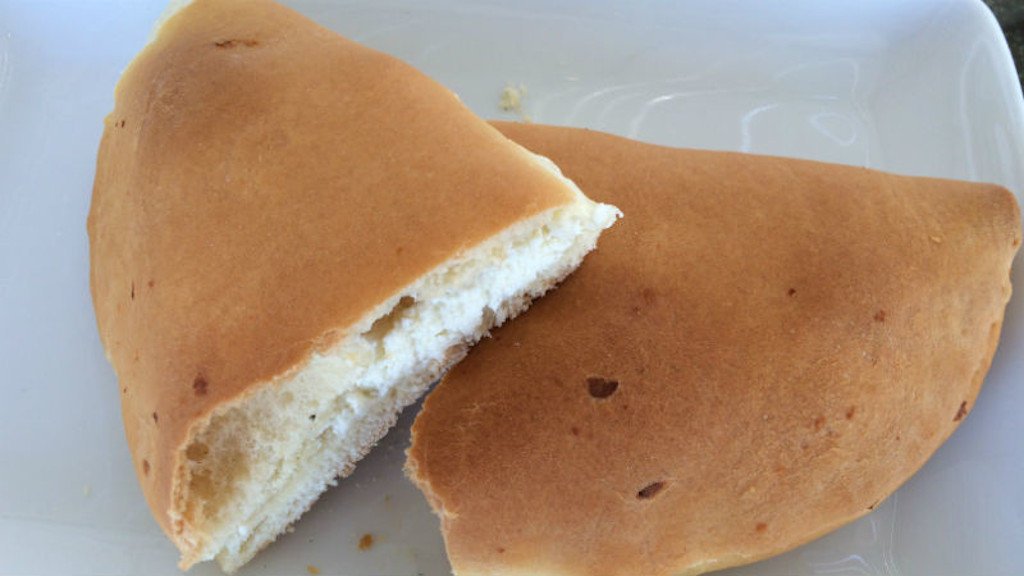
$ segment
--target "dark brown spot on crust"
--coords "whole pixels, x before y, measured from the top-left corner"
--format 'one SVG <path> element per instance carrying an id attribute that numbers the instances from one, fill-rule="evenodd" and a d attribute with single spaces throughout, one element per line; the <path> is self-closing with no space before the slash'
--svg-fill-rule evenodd
<path id="1" fill-rule="evenodd" d="M 883 310 L 878 310 L 874 316 L 874 320 L 877 322 L 885 322 L 886 318 L 886 312 Z"/>
<path id="2" fill-rule="evenodd" d="M 227 39 L 229 40 L 218 41 L 213 44 L 219 48 L 234 48 L 239 46 L 252 47 L 259 46 L 259 41 L 252 39 Z"/>
<path id="3" fill-rule="evenodd" d="M 826 422 L 825 416 L 817 416 L 813 422 L 814 430 L 817 431 L 821 430 L 824 426 Z"/>
<path id="4" fill-rule="evenodd" d="M 150 279 L 147 284 L 149 288 L 153 288 L 155 284 L 154 280 Z"/>
<path id="5" fill-rule="evenodd" d="M 121 120 L 115 123 L 115 126 L 119 128 L 124 128 L 126 124 L 126 120 L 122 119 Z"/>
<path id="6" fill-rule="evenodd" d="M 152 412 L 151 416 L 153 420 L 154 424 L 158 424 L 159 418 L 157 412 L 153 411 L 155 412 Z"/>
<path id="7" fill-rule="evenodd" d="M 142 468 L 143 474 L 148 476 L 148 475 L 150 471 L 150 465 L 148 461 L 149 460 L 143 459 L 142 462 Z"/>
<path id="8" fill-rule="evenodd" d="M 131 288 L 130 293 L 131 300 L 135 300 L 135 287 L 134 280 L 131 284 Z"/>
<path id="9" fill-rule="evenodd" d="M 579 436 L 580 432 L 579 428 L 575 426 L 571 426 L 571 432 L 573 436 Z"/>
<path id="10" fill-rule="evenodd" d="M 867 509 L 869 510 L 873 510 L 880 504 L 882 500 L 876 500 L 873 504 L 869 505 Z"/>
<path id="11" fill-rule="evenodd" d="M 852 420 L 855 415 L 856 411 L 856 406 L 851 406 L 846 410 L 845 414 L 845 418 L 848 420 Z"/>
<path id="12" fill-rule="evenodd" d="M 787 295 L 791 297 L 794 296 L 795 296 L 796 292 L 795 288 L 791 288 L 787 291 Z"/>
<path id="13" fill-rule="evenodd" d="M 497 553 L 502 554 L 506 552 L 505 548 L 501 547 L 499 547 L 495 550 L 497 550 Z"/>
<path id="14" fill-rule="evenodd" d="M 755 529 L 756 533 L 762 533 L 766 532 L 767 528 L 768 527 L 766 523 L 762 522 L 756 524 Z"/>
<path id="15" fill-rule="evenodd" d="M 201 462 L 209 455 L 209 448 L 205 443 L 197 442 L 189 445 L 186 450 L 186 456 L 188 460 L 195 462 Z"/>
<path id="16" fill-rule="evenodd" d="M 966 416 L 968 412 L 967 407 L 967 402 L 963 401 L 960 405 L 953 419 L 954 422 L 957 422 L 961 420 Z"/>
<path id="17" fill-rule="evenodd" d="M 657 293 L 652 287 L 647 287 L 642 290 L 641 295 L 642 299 L 645 304 L 650 305 L 654 303 L 657 299 Z"/>
<path id="18" fill-rule="evenodd" d="M 373 547 L 374 542 L 374 538 L 372 534 L 366 533 L 359 539 L 358 546 L 359 550 L 364 551 L 368 550 Z"/>
<path id="19" fill-rule="evenodd" d="M 665 486 L 665 482 L 661 481 L 657 481 L 650 484 L 638 491 L 637 496 L 638 499 L 648 499 L 652 498 L 662 491 Z"/>
<path id="20" fill-rule="evenodd" d="M 615 393 L 619 385 L 619 381 L 612 379 L 608 379 L 601 377 L 592 376 L 587 379 L 588 392 L 592 397 L 601 399 L 606 398 Z"/>
<path id="21" fill-rule="evenodd" d="M 197 375 L 193 383 L 193 389 L 196 396 L 202 396 L 206 394 L 208 389 L 208 383 L 203 375 Z"/>

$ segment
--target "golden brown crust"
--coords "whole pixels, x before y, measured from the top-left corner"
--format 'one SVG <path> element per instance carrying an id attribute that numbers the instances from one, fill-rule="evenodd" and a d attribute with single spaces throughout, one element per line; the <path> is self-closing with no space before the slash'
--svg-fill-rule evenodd
<path id="1" fill-rule="evenodd" d="M 451 562 L 459 575 L 528 573 L 578 575 L 692 574 L 760 559 L 794 547 L 864 514 L 918 469 L 971 409 L 995 349 L 1010 288 L 1008 270 L 1020 241 L 1020 213 L 1012 194 L 997 186 L 891 175 L 857 168 L 778 158 L 663 148 L 580 130 L 499 123 L 506 135 L 554 161 L 596 201 L 615 203 L 625 215 L 581 268 L 556 291 L 472 351 L 429 396 L 414 426 L 408 469 L 441 513 Z"/>
<path id="2" fill-rule="evenodd" d="M 297 368 L 317 347 L 337 340 L 352 323 L 433 267 L 516 222 L 575 199 L 571 191 L 490 126 L 474 117 L 450 92 L 399 61 L 339 37 L 286 8 L 264 0 L 198 0 L 171 18 L 124 74 L 101 142 L 88 229 L 91 241 L 92 289 L 100 334 L 122 385 L 124 423 L 143 489 L 157 519 L 172 537 L 182 531 L 170 521 L 172 478 L 191 428 L 216 408 L 260 383 Z"/>

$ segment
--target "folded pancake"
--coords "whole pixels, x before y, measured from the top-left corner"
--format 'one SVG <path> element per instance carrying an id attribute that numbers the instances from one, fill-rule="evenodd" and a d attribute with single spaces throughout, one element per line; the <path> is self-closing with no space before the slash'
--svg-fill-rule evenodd
<path id="1" fill-rule="evenodd" d="M 1013 195 L 998 186 L 887 174 L 871 170 L 790 159 L 658 147 L 584 130 L 499 123 L 500 130 L 528 148 L 551 158 L 594 199 L 619 205 L 626 217 L 602 238 L 601 248 L 553 294 L 473 350 L 430 394 L 415 423 L 407 470 L 441 518 L 448 553 L 456 575 L 658 575 L 695 574 L 758 560 L 795 547 L 865 514 L 915 473 L 971 410 L 995 350 L 1010 288 L 1009 269 L 1020 242 L 1020 213 Z"/>
<path id="2" fill-rule="evenodd" d="M 577 266 L 618 212 L 590 201 L 549 162 L 512 143 L 461 105 L 455 95 L 399 61 L 339 37 L 290 10 L 264 0 L 198 0 L 171 14 L 121 79 L 101 143 L 89 222 L 92 290 L 100 334 L 121 384 L 125 429 L 141 485 L 157 521 L 182 551 L 182 568 L 215 556 L 226 570 L 236 569 L 296 519 L 338 474 L 345 474 L 394 422 L 397 411 L 414 400 L 486 330 L 512 316 Z"/>

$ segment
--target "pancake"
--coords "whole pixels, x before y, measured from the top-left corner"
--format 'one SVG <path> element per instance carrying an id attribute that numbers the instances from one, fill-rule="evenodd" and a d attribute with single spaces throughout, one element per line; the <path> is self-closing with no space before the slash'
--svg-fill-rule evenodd
<path id="1" fill-rule="evenodd" d="M 602 238 L 600 249 L 553 294 L 475 348 L 430 394 L 415 422 L 406 470 L 440 517 L 449 559 L 457 576 L 494 575 L 629 576 L 690 575 L 764 559 L 812 540 L 869 512 L 920 468 L 971 411 L 995 351 L 1010 292 L 1009 269 L 1020 242 L 1020 213 L 1013 195 L 999 186 L 888 174 L 867 169 L 763 156 L 658 147 L 586 130 L 501 123 L 496 126 L 517 142 L 552 159 L 594 199 L 618 205 L 626 216 Z"/>
<path id="2" fill-rule="evenodd" d="M 181 568 L 215 557 L 227 571 L 236 569 L 296 519 L 339 474 L 345 475 L 394 422 L 399 409 L 412 402 L 482 334 L 515 314 L 576 267 L 618 212 L 589 200 L 550 163 L 515 145 L 464 107 L 455 95 L 402 62 L 335 35 L 293 11 L 265 0 L 201 0 L 178 4 L 121 78 L 101 142 L 89 220 L 92 293 L 100 335 L 120 382 L 125 430 L 139 480 L 155 518 L 182 552 Z"/>

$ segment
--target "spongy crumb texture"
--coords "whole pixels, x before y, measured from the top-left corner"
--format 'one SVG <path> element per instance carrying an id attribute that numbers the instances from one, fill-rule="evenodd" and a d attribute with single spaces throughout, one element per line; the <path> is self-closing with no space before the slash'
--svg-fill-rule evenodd
<path id="1" fill-rule="evenodd" d="M 227 571 L 237 568 L 294 521 L 339 474 L 347 474 L 408 405 L 489 328 L 514 315 L 576 267 L 619 213 L 615 208 L 591 202 L 549 162 L 520 148 L 470 112 L 449 91 L 403 63 L 345 39 L 268 0 L 199 0 L 178 3 L 121 79 L 100 146 L 89 222 L 92 293 L 100 335 L 119 380 L 126 435 L 141 486 L 155 518 L 182 552 L 182 568 L 215 557 Z"/>
<path id="2" fill-rule="evenodd" d="M 297 517 L 338 473 L 347 474 L 354 464 L 391 426 L 401 408 L 417 399 L 445 369 L 464 355 L 466 347 L 522 309 L 575 268 L 595 243 L 599 232 L 612 221 L 615 212 L 600 205 L 595 209 L 560 209 L 514 227 L 452 263 L 440 267 L 384 305 L 385 312 L 371 315 L 357 327 L 356 334 L 315 355 L 298 372 L 217 411 L 186 449 L 188 461 L 184 517 L 210 534 L 201 557 L 215 556 L 225 570 L 235 570 Z"/>

